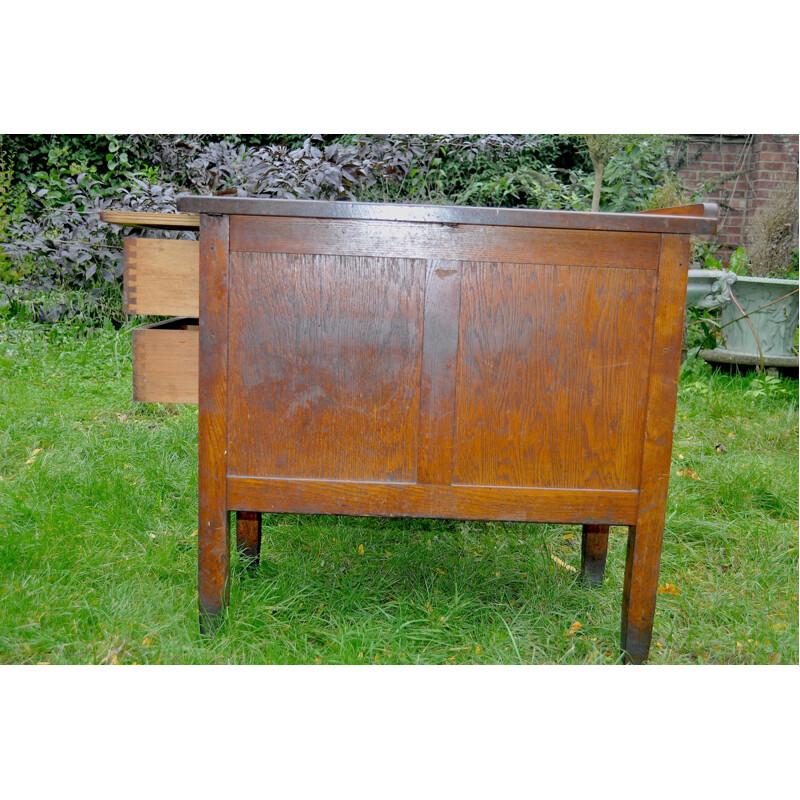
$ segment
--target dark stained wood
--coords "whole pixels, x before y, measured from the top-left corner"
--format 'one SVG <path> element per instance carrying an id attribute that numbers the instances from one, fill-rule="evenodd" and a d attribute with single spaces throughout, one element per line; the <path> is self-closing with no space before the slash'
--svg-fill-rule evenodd
<path id="1" fill-rule="evenodd" d="M 230 524 L 226 492 L 227 456 L 227 422 L 226 415 L 228 395 L 227 372 L 228 330 L 228 245 L 229 218 L 204 216 L 200 220 L 200 255 L 203 272 L 200 288 L 200 347 L 198 429 L 199 487 L 198 568 L 198 595 L 201 630 L 211 633 L 219 623 L 221 613 L 229 602 L 230 556 L 229 528 Z"/>
<path id="2" fill-rule="evenodd" d="M 657 275 L 647 270 L 596 269 L 468 263 L 463 264 L 460 344 L 453 479 L 460 484 L 625 490 L 639 487 L 642 439 L 646 409 L 646 385 L 649 356 L 649 336 L 633 334 L 650 330 Z"/>
<path id="3" fill-rule="evenodd" d="M 174 315 L 199 317 L 199 243 L 195 241 L 127 237 L 124 241 L 124 311 L 128 314 L 159 316 Z"/>
<path id="4" fill-rule="evenodd" d="M 716 223 L 716 219 L 719 211 L 719 206 L 714 203 L 699 203 L 674 207 L 654 209 L 638 212 L 642 214 L 667 215 L 676 216 L 690 216 L 700 218 L 706 218 Z"/>
<path id="5" fill-rule="evenodd" d="M 228 198 L 181 198 L 179 208 L 200 213 L 199 600 L 203 630 L 213 631 L 229 598 L 229 513 L 237 512 L 237 546 L 257 564 L 262 512 L 427 517 L 582 524 L 581 576 L 589 583 L 602 582 L 610 525 L 629 526 L 620 639 L 625 659 L 637 663 L 647 659 L 653 627 L 667 495 L 689 252 L 689 234 L 714 232 L 717 208 L 706 204 L 625 215 Z M 140 331 L 138 341 L 160 331 Z"/>
<path id="6" fill-rule="evenodd" d="M 294 480 L 230 475 L 228 479 L 228 502 L 231 507 L 269 512 L 352 515 L 361 516 L 432 517 L 436 518 L 531 521 L 562 523 L 574 523 L 577 519 L 598 524 L 629 525 L 636 516 L 638 491 L 601 491 L 566 489 L 545 489 L 487 486 L 446 486 L 381 482 Z"/>
<path id="7" fill-rule="evenodd" d="M 138 327 L 132 331 L 133 399 L 138 402 L 178 403 L 198 403 L 199 331 L 197 318 L 174 318 L 166 321 Z"/>
<path id="8" fill-rule="evenodd" d="M 229 469 L 232 474 L 293 478 L 302 477 L 362 481 L 380 480 L 413 482 L 416 478 L 425 270 L 424 262 L 401 259 L 357 258 L 231 253 Z"/>
<path id="9" fill-rule="evenodd" d="M 177 198 L 178 210 L 230 215 L 280 216 L 296 218 L 305 217 L 350 220 L 374 220 L 388 222 L 418 222 L 451 225 L 494 225 L 508 227 L 565 228 L 572 230 L 597 230 L 700 234 L 716 231 L 716 220 L 681 212 L 654 216 L 646 216 L 624 213 L 588 212 L 433 205 L 362 203 L 331 201 L 197 196 L 184 195 Z"/>
<path id="10" fill-rule="evenodd" d="M 519 228 L 504 228 L 494 225 L 449 225 L 394 222 L 268 217 L 232 216 L 231 221 L 231 250 L 235 251 L 422 259 L 446 258 L 452 260 L 497 261 L 518 264 L 549 264 L 654 270 L 657 263 L 659 238 L 656 234 L 583 230 Z"/>
<path id="11" fill-rule="evenodd" d="M 581 563 L 580 574 L 586 583 L 593 585 L 601 585 L 603 581 L 607 556 L 609 529 L 608 525 L 583 525 L 582 532 Z"/>
<path id="12" fill-rule="evenodd" d="M 461 266 L 459 262 L 431 260 L 427 267 L 425 292 L 424 333 L 420 386 L 419 440 L 418 444 L 419 458 L 417 478 L 418 483 L 449 485 L 452 481 L 452 465 L 456 399 L 455 394 L 458 347 L 461 286 Z"/>
<path id="13" fill-rule="evenodd" d="M 623 598 L 621 645 L 627 659 L 635 663 L 645 661 L 648 655 L 654 619 L 669 477 L 687 282 L 687 272 L 690 261 L 690 243 L 688 237 L 664 236 L 661 250 L 659 280 L 647 392 L 648 396 L 648 409 L 642 448 L 641 486 L 637 522 L 629 531 Z"/>
<path id="14" fill-rule="evenodd" d="M 262 534 L 262 516 L 261 512 L 237 511 L 236 516 L 236 532 L 237 548 L 240 554 L 249 562 L 248 566 L 253 569 L 259 565 Z"/>

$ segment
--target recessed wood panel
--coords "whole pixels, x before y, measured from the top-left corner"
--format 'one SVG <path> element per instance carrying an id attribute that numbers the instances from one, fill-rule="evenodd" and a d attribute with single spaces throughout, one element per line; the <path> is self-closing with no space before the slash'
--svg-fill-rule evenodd
<path id="1" fill-rule="evenodd" d="M 554 487 L 616 490 L 635 489 L 639 485 L 656 274 L 645 271 L 614 269 L 587 270 L 555 265 L 463 264 L 453 483 L 476 485 Z"/>
<path id="2" fill-rule="evenodd" d="M 130 314 L 161 316 L 199 316 L 199 243 L 194 241 L 136 238 L 131 237 L 124 240 L 124 312 Z"/>
<path id="3" fill-rule="evenodd" d="M 404 482 L 416 480 L 425 272 L 425 262 L 401 259 L 359 258 L 243 253 L 230 254 L 228 386 L 229 473 L 255 476 Z"/>
<path id="4" fill-rule="evenodd" d="M 426 223 L 243 216 L 231 216 L 231 250 L 236 251 L 269 252 L 438 259 L 498 261 L 521 264 L 537 263 L 655 270 L 658 258 L 659 234 L 558 229 Z"/>
<path id="5" fill-rule="evenodd" d="M 155 324 L 134 328 L 132 336 L 133 400 L 143 402 L 174 403 L 198 403 L 199 332 L 197 319 L 178 318 Z"/>

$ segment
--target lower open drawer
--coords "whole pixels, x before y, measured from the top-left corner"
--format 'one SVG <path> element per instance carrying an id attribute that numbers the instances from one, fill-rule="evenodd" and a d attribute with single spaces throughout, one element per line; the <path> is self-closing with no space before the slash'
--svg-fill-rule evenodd
<path id="1" fill-rule="evenodd" d="M 133 371 L 133 400 L 143 402 L 176 403 L 198 403 L 199 350 L 199 330 L 197 318 L 176 317 L 165 321 L 134 328 L 132 339 Z"/>

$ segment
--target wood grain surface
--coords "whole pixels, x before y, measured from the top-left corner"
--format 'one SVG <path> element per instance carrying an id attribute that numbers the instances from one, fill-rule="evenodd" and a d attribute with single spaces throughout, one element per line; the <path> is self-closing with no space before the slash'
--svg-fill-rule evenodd
<path id="1" fill-rule="evenodd" d="M 687 214 L 682 207 L 665 210 L 656 216 L 626 213 L 592 212 L 535 209 L 386 203 L 349 202 L 289 199 L 199 196 L 182 195 L 177 198 L 178 210 L 212 214 L 237 215 L 252 215 L 265 217 L 310 218 L 392 222 L 397 221 L 455 225 L 492 225 L 506 227 L 563 228 L 571 230 L 596 230 L 694 234 L 715 233 L 717 205 L 707 204 L 714 213 L 700 212 L 695 204 Z"/>
<path id="2" fill-rule="evenodd" d="M 463 264 L 453 481 L 460 484 L 584 488 L 621 490 L 638 488 L 646 404 L 646 387 L 656 274 L 642 270 L 572 268 L 536 265 L 480 264 Z"/>
<path id="3" fill-rule="evenodd" d="M 232 253 L 230 286 L 229 463 L 230 473 L 266 476 L 413 482 L 416 478 L 425 275 L 425 262 L 402 259 L 360 258 Z"/>
<path id="4" fill-rule="evenodd" d="M 621 645 L 628 659 L 638 663 L 647 658 L 653 627 L 669 479 L 687 284 L 687 272 L 690 261 L 690 242 L 687 237 L 665 236 L 661 249 L 658 292 L 653 330 L 653 344 L 647 379 L 648 408 L 643 440 L 640 497 L 636 524 L 629 531 L 623 598 Z"/>
<path id="5" fill-rule="evenodd" d="M 193 317 L 199 317 L 199 243 L 195 241 L 128 237 L 124 241 L 124 312 L 130 314 L 160 316 L 177 315 Z"/>
<path id="6" fill-rule="evenodd" d="M 203 278 L 200 285 L 200 349 L 198 427 L 198 489 L 199 511 L 198 542 L 198 598 L 201 629 L 212 632 L 221 620 L 220 612 L 228 604 L 230 592 L 230 517 L 226 494 L 227 454 L 227 424 L 228 284 L 229 226 L 227 217 L 210 217 L 203 214 L 200 224 L 200 254 Z"/>
<path id="7" fill-rule="evenodd" d="M 423 517 L 482 520 L 506 520 L 573 523 L 579 520 L 594 524 L 629 525 L 635 519 L 638 502 L 638 491 L 598 491 L 574 489 L 539 489 L 508 487 L 445 486 L 380 482 L 293 480 L 231 475 L 228 479 L 228 503 L 231 508 L 272 512 L 407 517 Z"/>
<path id="8" fill-rule="evenodd" d="M 455 399 L 461 293 L 461 266 L 459 262 L 430 260 L 427 265 L 425 292 L 424 331 L 420 386 L 420 402 L 417 482 L 425 484 L 449 484 L 452 480 L 452 465 L 455 425 Z"/>
<path id="9" fill-rule="evenodd" d="M 200 367 L 200 512 L 199 575 L 201 615 L 210 627 L 229 598 L 229 510 L 237 511 L 240 548 L 257 559 L 261 512 L 515 520 L 583 524 L 581 575 L 590 582 L 602 581 L 610 525 L 629 525 L 621 642 L 629 661 L 645 660 L 652 632 L 668 481 L 689 254 L 688 236 L 652 232 L 714 222 L 706 206 L 651 215 L 620 215 L 619 230 L 568 227 L 566 215 L 552 228 L 538 226 L 544 217 L 522 215 L 520 226 L 504 227 L 481 212 L 441 222 L 347 217 L 376 210 L 326 208 L 331 217 L 314 218 L 308 205 L 298 217 L 250 215 L 256 205 L 225 205 L 243 214 L 201 218 Z"/>
<path id="10" fill-rule="evenodd" d="M 705 219 L 716 226 L 716 220 L 719 210 L 718 204 L 714 203 L 697 203 L 679 206 L 645 210 L 636 213 L 652 215 L 669 216 L 679 216 L 694 217 L 700 219 Z"/>
<path id="11" fill-rule="evenodd" d="M 105 210 L 100 212 L 100 220 L 107 223 L 121 225 L 127 227 L 137 227 L 171 229 L 198 229 L 200 218 L 198 214 L 186 214 L 143 212 L 132 212 Z"/>
<path id="12" fill-rule="evenodd" d="M 231 221 L 231 251 L 356 256 L 373 256 L 395 258 L 497 261 L 520 264 L 550 264 L 654 270 L 657 264 L 659 238 L 657 234 L 621 232 L 577 231 L 558 229 L 510 228 L 488 225 L 458 225 L 347 220 L 241 216 L 232 216 Z"/>
<path id="13" fill-rule="evenodd" d="M 163 322 L 135 328 L 132 333 L 133 399 L 138 402 L 176 403 L 198 403 L 199 335 L 197 319 L 177 318 Z"/>

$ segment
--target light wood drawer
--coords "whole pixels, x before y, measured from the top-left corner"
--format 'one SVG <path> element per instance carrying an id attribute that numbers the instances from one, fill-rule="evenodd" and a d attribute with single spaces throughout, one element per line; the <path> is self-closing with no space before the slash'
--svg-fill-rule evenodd
<path id="1" fill-rule="evenodd" d="M 167 403 L 198 403 L 199 347 L 199 328 L 197 318 L 177 317 L 169 320 L 136 328 L 132 331 L 133 373 L 133 395 L 135 401 Z"/>
<path id="2" fill-rule="evenodd" d="M 124 243 L 124 312 L 130 314 L 159 316 L 176 315 L 191 317 L 199 317 L 199 243 L 195 241 L 139 238 L 125 238 Z"/>

